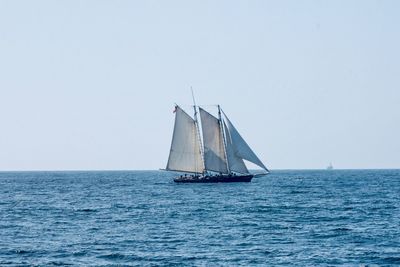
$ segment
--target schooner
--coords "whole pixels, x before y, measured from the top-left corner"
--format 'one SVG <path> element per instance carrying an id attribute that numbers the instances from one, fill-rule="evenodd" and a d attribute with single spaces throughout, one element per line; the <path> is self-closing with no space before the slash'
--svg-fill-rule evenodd
<path id="1" fill-rule="evenodd" d="M 205 183 L 228 182 L 250 182 L 254 175 L 250 173 L 243 160 L 251 162 L 265 170 L 264 175 L 270 172 L 267 168 L 256 155 L 239 133 L 218 104 L 218 117 L 214 116 L 199 106 L 194 105 L 194 118 L 187 114 L 180 106 L 176 105 L 174 110 L 175 116 L 175 122 L 168 162 L 165 170 L 184 173 L 173 180 L 179 183 Z M 198 120 L 198 113 L 200 113 L 201 125 Z M 199 133 L 201 128 L 202 135 Z"/>

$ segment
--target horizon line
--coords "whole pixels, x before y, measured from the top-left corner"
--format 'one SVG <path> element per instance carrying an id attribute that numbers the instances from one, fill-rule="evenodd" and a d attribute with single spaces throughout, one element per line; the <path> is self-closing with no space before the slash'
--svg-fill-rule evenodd
<path id="1" fill-rule="evenodd" d="M 170 172 L 174 171 L 168 171 L 157 169 L 36 169 L 32 169 L 30 170 L 0 170 L 0 173 L 5 172 L 122 172 L 145 171 L 149 171 Z M 400 170 L 398 166 L 397 168 L 336 168 L 329 170 L 325 168 L 286 168 L 270 169 L 269 168 L 270 172 L 277 171 L 329 171 L 362 170 Z M 251 169 L 251 171 L 259 171 L 256 169 Z"/>

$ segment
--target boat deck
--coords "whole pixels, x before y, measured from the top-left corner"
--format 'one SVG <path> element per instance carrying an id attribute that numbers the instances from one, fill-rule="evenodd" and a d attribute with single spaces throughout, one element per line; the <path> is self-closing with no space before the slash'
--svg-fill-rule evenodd
<path id="1" fill-rule="evenodd" d="M 254 176 L 255 175 L 210 175 L 198 176 L 190 175 L 188 176 L 181 176 L 174 178 L 174 182 L 179 183 L 222 183 L 241 182 L 251 182 L 251 181 Z"/>

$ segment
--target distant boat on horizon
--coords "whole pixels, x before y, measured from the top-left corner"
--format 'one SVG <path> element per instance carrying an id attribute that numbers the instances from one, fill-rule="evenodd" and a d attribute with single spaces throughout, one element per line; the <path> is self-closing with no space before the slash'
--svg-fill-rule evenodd
<path id="1" fill-rule="evenodd" d="M 327 167 L 326 169 L 329 170 L 333 170 L 333 166 L 331 162 Z"/>
<path id="2" fill-rule="evenodd" d="M 207 183 L 230 182 L 250 182 L 254 176 L 248 170 L 243 160 L 251 162 L 265 170 L 265 173 L 255 175 L 256 177 L 268 174 L 270 172 L 248 145 L 218 105 L 218 118 L 214 116 L 199 106 L 194 105 L 194 119 L 189 115 L 180 107 L 177 104 L 174 111 L 175 115 L 175 122 L 170 152 L 167 165 L 165 170 L 185 173 L 173 179 L 178 183 Z M 200 133 L 199 123 L 197 117 L 198 112 L 200 113 L 202 136 Z"/>

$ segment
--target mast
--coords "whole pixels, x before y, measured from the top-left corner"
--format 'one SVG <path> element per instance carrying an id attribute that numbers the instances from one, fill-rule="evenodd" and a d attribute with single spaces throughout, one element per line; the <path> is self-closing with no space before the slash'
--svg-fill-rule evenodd
<path id="1" fill-rule="evenodd" d="M 220 128 L 221 129 L 223 142 L 224 152 L 226 160 L 227 169 L 229 174 L 231 173 L 229 164 L 227 152 L 227 148 L 225 132 L 224 132 L 222 120 L 221 113 L 220 105 L 218 105 L 218 112 Z"/>
<path id="2" fill-rule="evenodd" d="M 196 128 L 198 141 L 200 145 L 200 151 L 203 167 L 202 165 L 203 172 L 204 174 L 205 169 L 204 154 L 202 142 L 201 140 L 199 127 L 198 123 L 197 112 L 195 99 L 193 89 L 191 86 L 192 99 L 193 99 L 194 118 L 195 126 Z"/>

